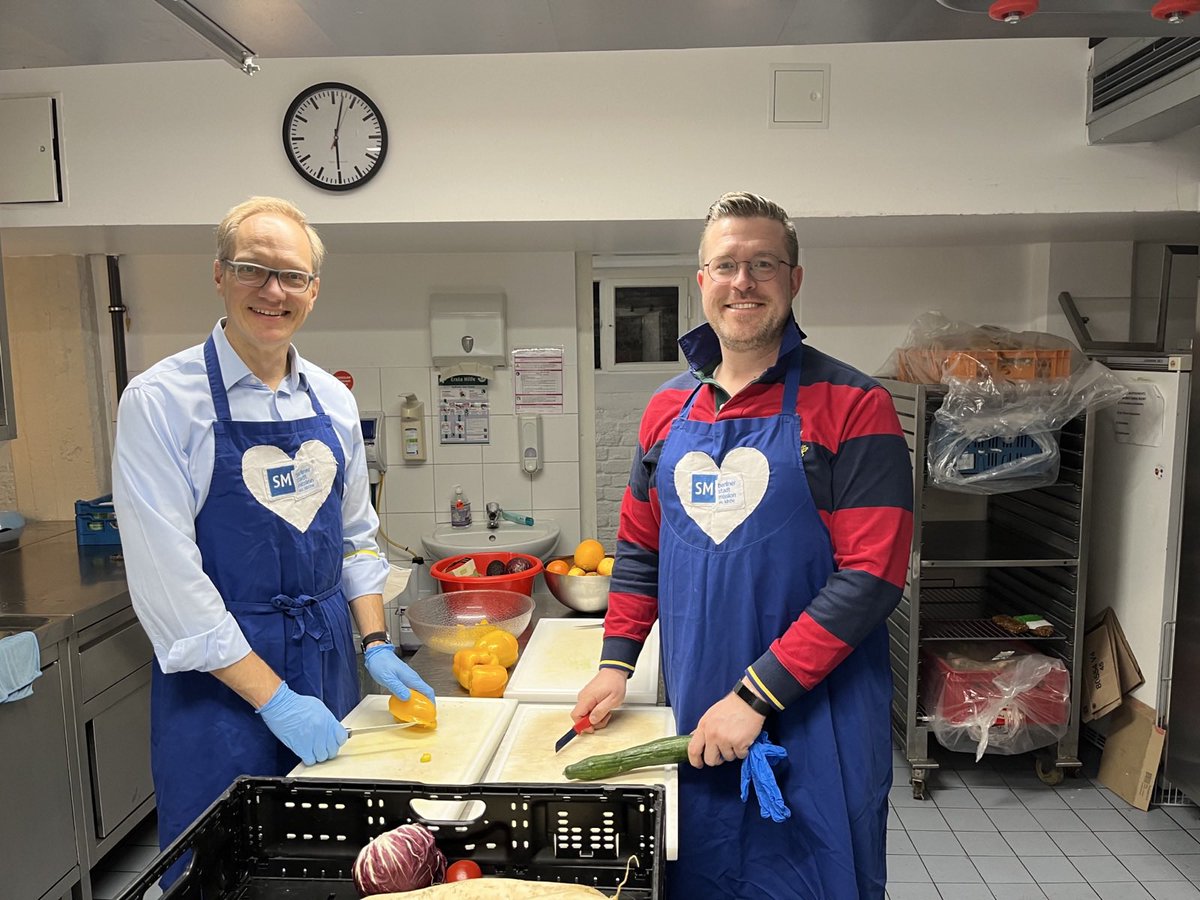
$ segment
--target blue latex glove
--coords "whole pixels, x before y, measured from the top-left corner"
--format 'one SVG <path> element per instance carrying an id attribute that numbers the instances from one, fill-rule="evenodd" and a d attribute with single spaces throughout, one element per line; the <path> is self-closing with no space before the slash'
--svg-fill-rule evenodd
<path id="1" fill-rule="evenodd" d="M 294 693 L 284 681 L 266 704 L 257 711 L 273 734 L 309 766 L 333 758 L 349 734 L 322 701 L 315 697 Z"/>
<path id="2" fill-rule="evenodd" d="M 750 747 L 747 757 L 743 761 L 741 771 L 741 801 L 746 802 L 748 798 L 749 784 L 753 782 L 762 817 L 771 819 L 776 822 L 781 822 L 789 818 L 791 813 L 783 799 L 771 767 L 787 758 L 787 750 L 769 741 L 765 732 L 761 732 Z"/>
<path id="3" fill-rule="evenodd" d="M 436 698 L 433 690 L 411 667 L 396 656 L 394 644 L 388 643 L 371 646 L 365 651 L 364 658 L 365 667 L 375 681 L 402 701 L 409 700 L 412 690 L 416 690 L 425 695 L 433 702 Z"/>

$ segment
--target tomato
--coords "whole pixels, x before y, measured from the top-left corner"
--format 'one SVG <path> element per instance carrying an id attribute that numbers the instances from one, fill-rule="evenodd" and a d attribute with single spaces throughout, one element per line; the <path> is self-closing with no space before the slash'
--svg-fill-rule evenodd
<path id="1" fill-rule="evenodd" d="M 478 864 L 470 860 L 459 860 L 450 865 L 446 871 L 445 882 L 451 882 L 464 881 L 482 877 L 482 871 Z"/>

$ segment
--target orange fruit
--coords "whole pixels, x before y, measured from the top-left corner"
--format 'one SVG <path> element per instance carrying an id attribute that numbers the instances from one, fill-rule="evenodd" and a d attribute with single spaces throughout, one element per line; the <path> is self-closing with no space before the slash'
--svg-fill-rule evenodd
<path id="1" fill-rule="evenodd" d="M 606 576 L 611 576 L 613 567 L 615 561 L 613 557 L 609 557 L 605 556 L 601 561 L 597 567 L 597 573 Z"/>
<path id="2" fill-rule="evenodd" d="M 585 539 L 575 548 L 574 559 L 575 565 L 587 571 L 594 571 L 605 556 L 604 548 L 599 541 L 592 539 Z"/>
<path id="3" fill-rule="evenodd" d="M 545 571 L 555 574 L 567 574 L 571 566 L 565 560 L 559 559 L 555 559 L 545 565 Z"/>

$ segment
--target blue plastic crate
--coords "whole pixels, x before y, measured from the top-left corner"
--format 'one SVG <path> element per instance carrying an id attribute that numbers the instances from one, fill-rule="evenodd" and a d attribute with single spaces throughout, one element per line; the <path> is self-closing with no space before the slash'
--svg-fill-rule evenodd
<path id="1" fill-rule="evenodd" d="M 89 500 L 79 500 L 75 503 L 77 543 L 81 545 L 120 545 L 120 539 L 118 526 L 112 500 L 112 495 L 108 494 Z"/>
<path id="2" fill-rule="evenodd" d="M 1026 435 L 1019 435 L 1013 438 L 995 437 L 973 440 L 958 457 L 956 468 L 959 475 L 976 475 L 1022 458 L 1043 454 L 1047 452 L 1034 439 Z"/>

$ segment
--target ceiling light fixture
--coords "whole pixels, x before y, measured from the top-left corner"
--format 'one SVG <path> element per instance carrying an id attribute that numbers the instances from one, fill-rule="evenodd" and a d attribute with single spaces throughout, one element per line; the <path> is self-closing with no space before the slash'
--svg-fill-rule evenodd
<path id="1" fill-rule="evenodd" d="M 260 69 L 253 51 L 198 9 L 186 0 L 155 0 L 158 4 L 178 19 L 200 37 L 215 48 L 234 65 L 251 77 Z"/>

